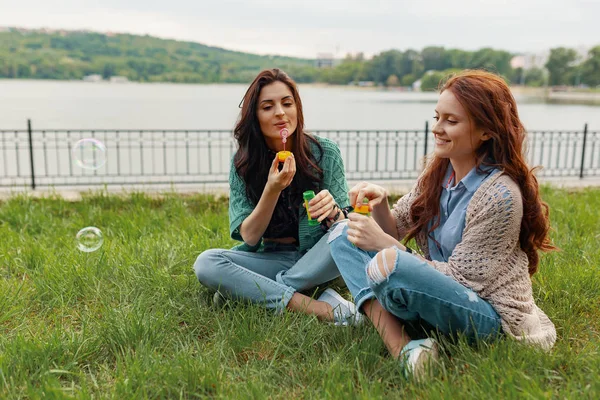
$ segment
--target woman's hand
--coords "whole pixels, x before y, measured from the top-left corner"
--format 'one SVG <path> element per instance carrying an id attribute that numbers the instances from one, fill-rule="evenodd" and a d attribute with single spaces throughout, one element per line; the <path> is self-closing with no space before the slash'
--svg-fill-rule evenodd
<path id="1" fill-rule="evenodd" d="M 353 187 L 349 192 L 350 205 L 355 208 L 357 204 L 361 205 L 364 198 L 368 198 L 370 209 L 372 210 L 383 204 L 389 209 L 387 200 L 388 196 L 388 192 L 383 187 L 367 182 L 360 182 Z"/>
<path id="2" fill-rule="evenodd" d="M 334 218 L 340 210 L 336 206 L 335 200 L 331 194 L 327 189 L 323 189 L 312 199 L 309 202 L 309 209 L 308 211 L 313 219 L 317 218 L 316 219 L 320 222 L 327 218 Z"/>
<path id="3" fill-rule="evenodd" d="M 278 157 L 276 154 L 269 171 L 268 180 L 265 189 L 278 192 L 279 193 L 291 184 L 296 172 L 296 166 L 293 154 L 286 158 L 286 159 L 280 172 L 279 167 L 279 162 Z"/>
<path id="4" fill-rule="evenodd" d="M 348 216 L 348 240 L 360 248 L 367 251 L 378 251 L 399 244 L 393 237 L 384 232 L 374 219 L 357 213 L 350 213 Z"/>

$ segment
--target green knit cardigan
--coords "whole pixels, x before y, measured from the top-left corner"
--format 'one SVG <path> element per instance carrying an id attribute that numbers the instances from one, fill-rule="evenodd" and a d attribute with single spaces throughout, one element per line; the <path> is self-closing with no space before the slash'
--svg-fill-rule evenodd
<path id="1" fill-rule="evenodd" d="M 323 171 L 323 178 L 320 189 L 328 189 L 339 206 L 344 207 L 349 206 L 348 187 L 345 177 L 344 165 L 338 145 L 328 138 L 314 136 L 322 147 L 323 153 L 318 165 Z M 246 195 L 245 184 L 235 170 L 232 157 L 229 178 L 230 191 L 229 210 L 230 234 L 233 239 L 243 241 L 240 232 L 241 223 L 251 214 L 255 206 Z M 299 207 L 299 242 L 298 251 L 304 253 L 317 243 L 324 234 L 320 226 L 309 226 L 305 207 Z M 234 247 L 234 249 L 244 251 L 263 251 L 262 238 L 257 245 L 251 246 L 245 243 Z M 311 144 L 311 150 L 316 159 L 319 160 L 319 149 L 315 144 Z"/>

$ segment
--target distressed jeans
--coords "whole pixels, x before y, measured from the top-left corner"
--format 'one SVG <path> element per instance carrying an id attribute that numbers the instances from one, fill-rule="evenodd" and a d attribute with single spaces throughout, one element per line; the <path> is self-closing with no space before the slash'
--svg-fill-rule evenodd
<path id="1" fill-rule="evenodd" d="M 330 249 L 327 241 L 330 233 L 326 233 L 313 247 L 303 254 L 297 251 L 248 252 L 235 250 L 219 249 L 206 250 L 199 255 L 194 265 L 195 273 L 200 283 L 207 287 L 218 291 L 225 296 L 240 300 L 245 300 L 278 310 L 284 309 L 295 292 L 312 288 L 336 278 L 340 275 L 330 253 Z M 280 246 L 289 249 L 294 246 Z"/>
<path id="2" fill-rule="evenodd" d="M 421 336 L 432 329 L 449 336 L 463 335 L 470 341 L 482 338 L 493 338 L 501 334 L 501 318 L 490 304 L 478 296 L 475 292 L 440 272 L 423 260 L 410 253 L 396 249 L 396 263 L 389 266 L 390 274 L 385 278 L 375 281 L 367 274 L 368 265 L 377 253 L 363 250 L 353 245 L 347 238 L 347 227 L 345 223 L 339 223 L 330 230 L 330 241 L 331 253 L 345 282 L 354 297 L 357 308 L 360 310 L 366 300 L 376 298 L 385 309 L 402 321 L 411 337 Z"/>

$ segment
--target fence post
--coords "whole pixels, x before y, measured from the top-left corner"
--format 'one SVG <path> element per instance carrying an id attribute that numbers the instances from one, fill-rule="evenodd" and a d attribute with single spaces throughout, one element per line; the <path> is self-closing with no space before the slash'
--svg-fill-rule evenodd
<path id="1" fill-rule="evenodd" d="M 428 146 L 429 126 L 429 121 L 427 120 L 425 121 L 424 136 L 424 149 L 423 166 L 425 166 L 428 152 Z"/>
<path id="2" fill-rule="evenodd" d="M 32 135 L 31 121 L 29 118 L 27 121 L 28 128 L 28 132 L 29 154 L 30 158 L 31 176 L 31 187 L 34 191 L 36 187 L 35 179 L 34 162 L 33 146 Z"/>
<path id="3" fill-rule="evenodd" d="M 584 176 L 584 164 L 586 145 L 587 133 L 588 129 L 588 125 L 586 122 L 584 126 L 583 139 L 582 152 L 581 161 L 580 172 L 579 176 L 582 180 Z"/>

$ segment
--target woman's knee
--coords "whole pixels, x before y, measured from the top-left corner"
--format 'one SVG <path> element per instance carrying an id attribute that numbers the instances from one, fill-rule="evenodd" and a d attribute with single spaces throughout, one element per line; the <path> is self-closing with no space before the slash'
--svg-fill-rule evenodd
<path id="1" fill-rule="evenodd" d="M 214 278 L 216 271 L 216 267 L 220 258 L 222 258 L 222 249 L 210 249 L 201 253 L 197 258 L 194 264 L 193 268 L 198 280 L 204 284 L 209 284 Z"/>
<path id="2" fill-rule="evenodd" d="M 367 273 L 371 281 L 376 284 L 380 283 L 388 279 L 392 273 L 398 281 L 419 285 L 424 280 L 428 279 L 427 274 L 422 274 L 422 268 L 427 265 L 421 260 L 415 256 L 406 252 L 402 251 L 395 247 L 390 247 L 381 251 L 372 259 L 367 268 Z"/>
<path id="3" fill-rule="evenodd" d="M 367 268 L 367 274 L 371 281 L 378 284 L 388 279 L 390 275 L 394 272 L 397 266 L 397 249 L 392 247 L 393 248 L 387 248 L 378 252 L 374 258 L 372 259 Z"/>

